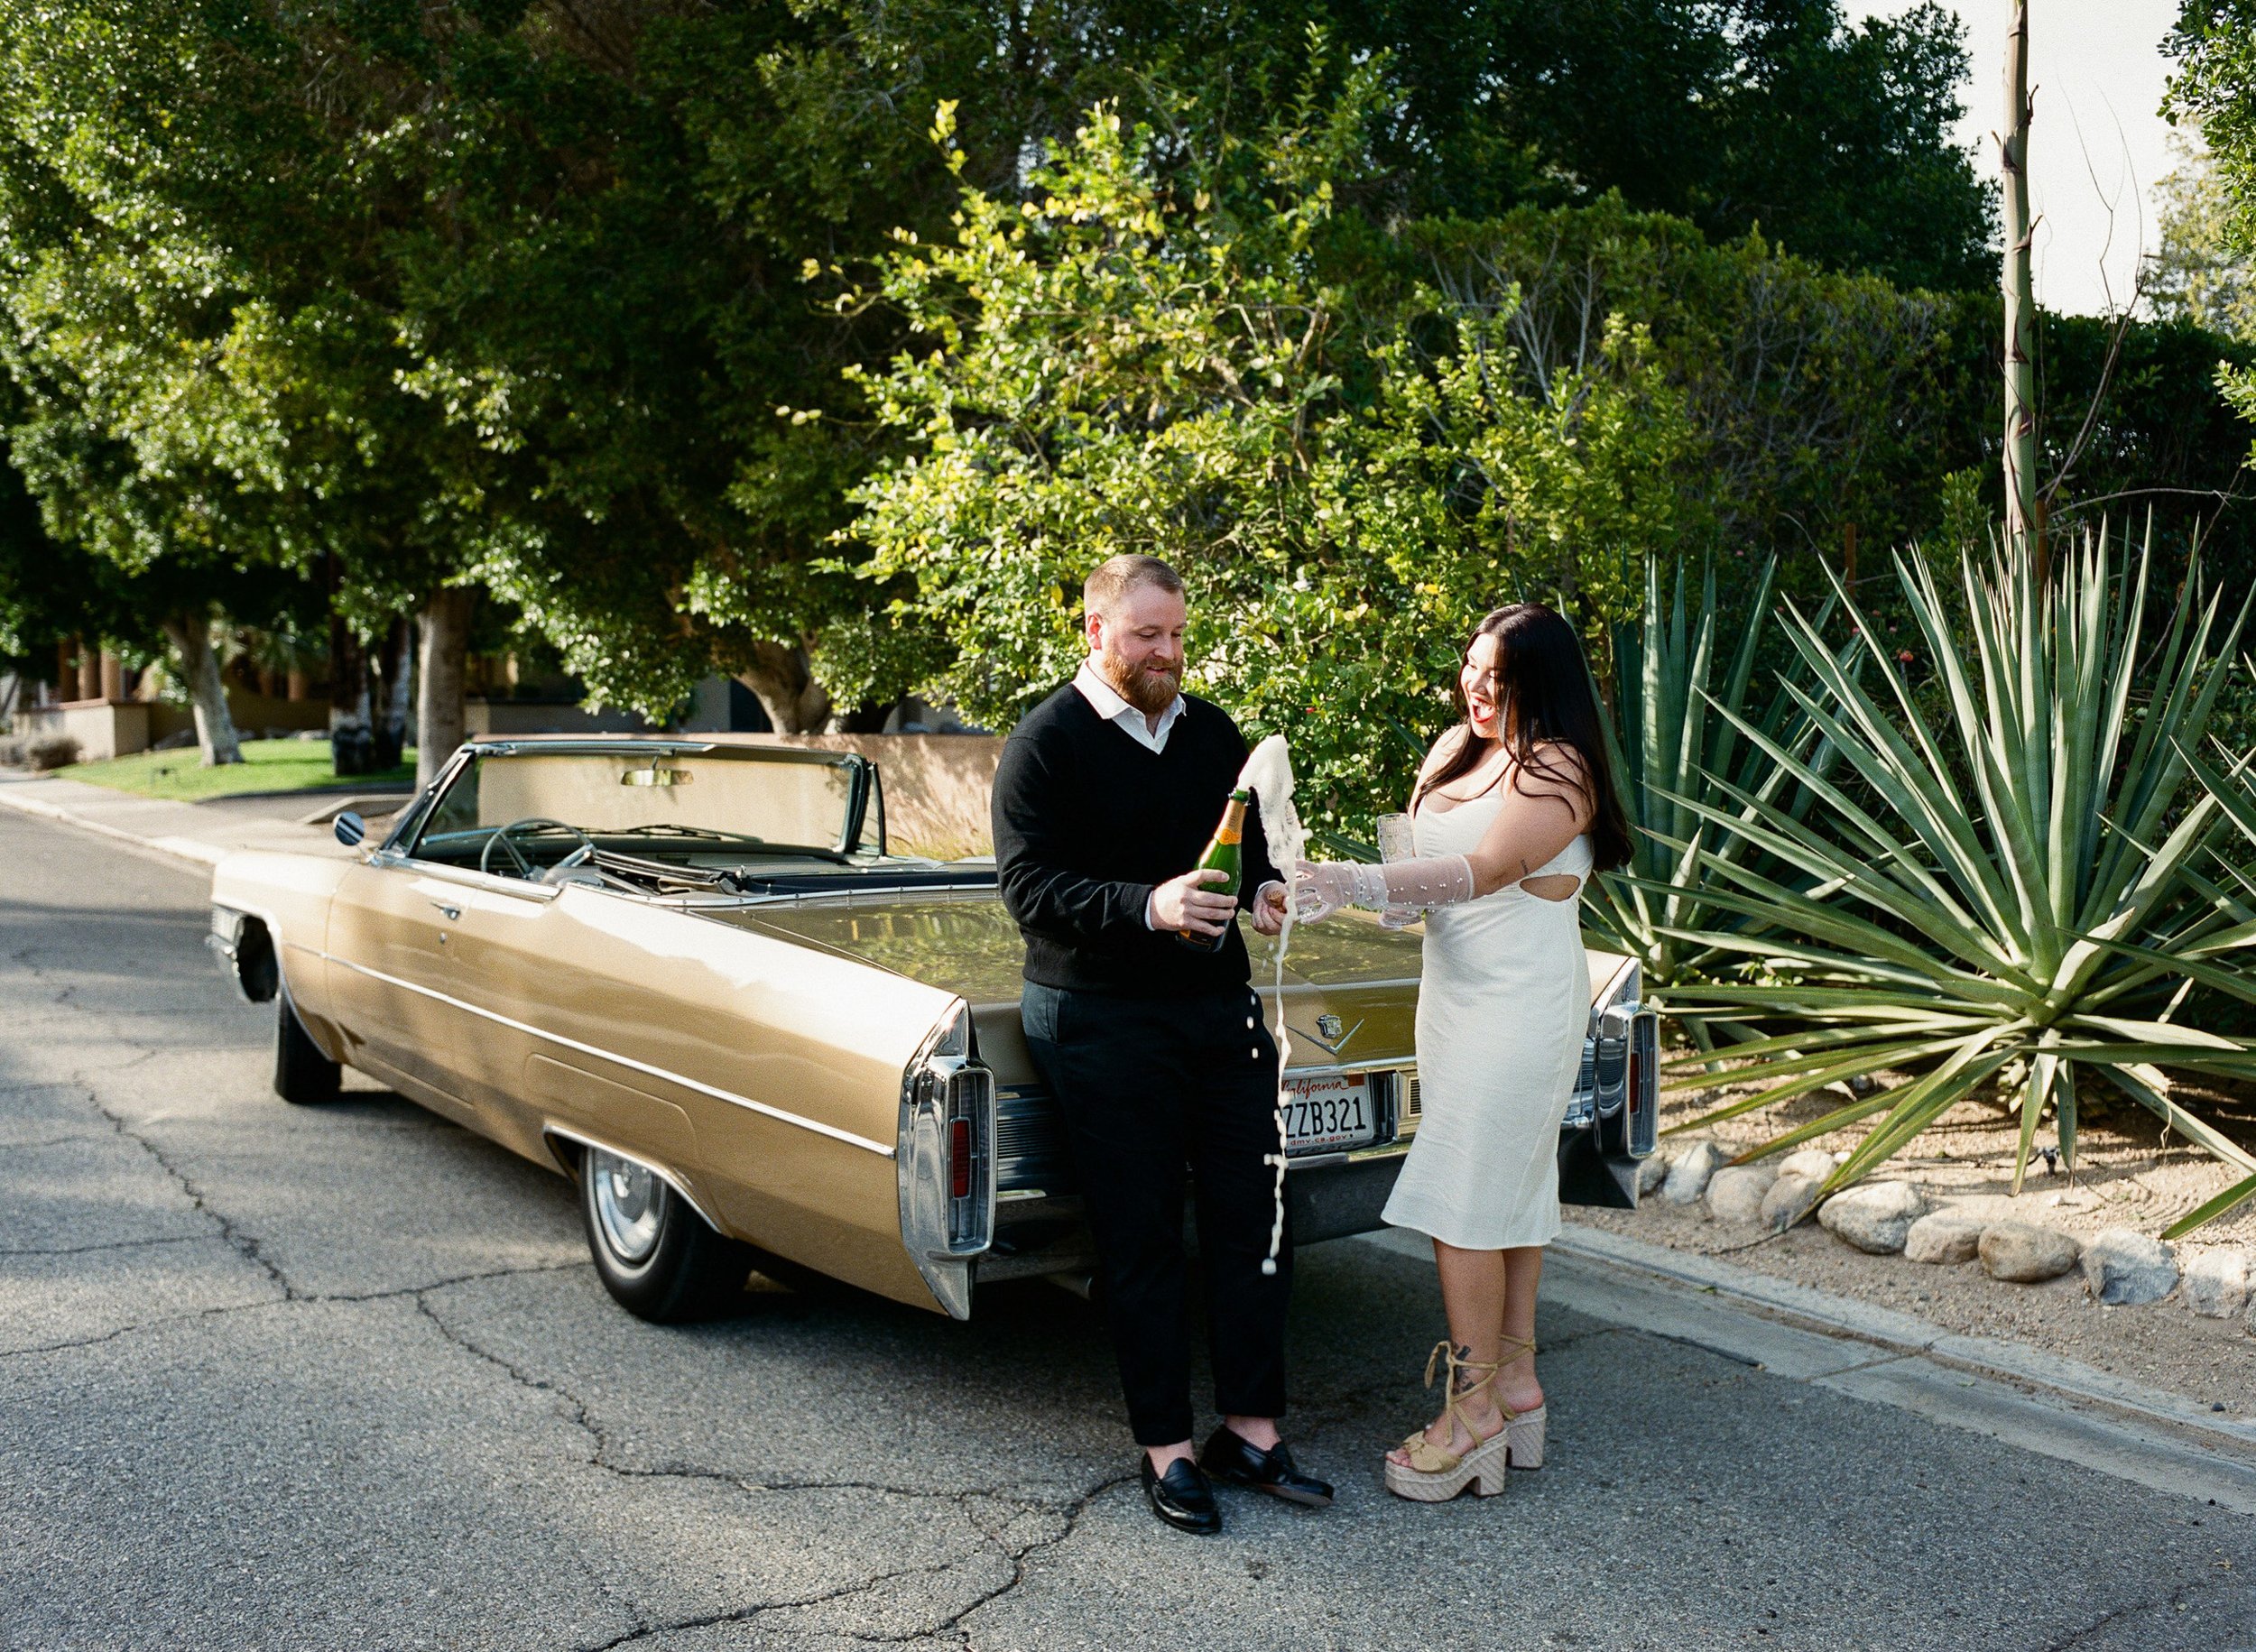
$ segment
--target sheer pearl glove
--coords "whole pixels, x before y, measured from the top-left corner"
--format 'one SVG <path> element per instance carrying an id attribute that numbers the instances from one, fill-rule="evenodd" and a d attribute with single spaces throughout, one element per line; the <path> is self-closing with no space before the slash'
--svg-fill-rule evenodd
<path id="1" fill-rule="evenodd" d="M 1375 864 L 1299 862 L 1294 878 L 1294 901 L 1298 922 L 1318 922 L 1348 905 L 1380 909 L 1393 917 L 1400 913 L 1420 913 L 1470 900 L 1475 896 L 1475 880 L 1470 863 L 1460 854 Z"/>

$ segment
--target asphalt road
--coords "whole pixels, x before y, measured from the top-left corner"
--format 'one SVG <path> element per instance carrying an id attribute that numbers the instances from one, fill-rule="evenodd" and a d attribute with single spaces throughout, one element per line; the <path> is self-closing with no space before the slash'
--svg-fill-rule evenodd
<path id="1" fill-rule="evenodd" d="M 1142 1509 L 1098 1322 L 1090 1307 L 1041 1283 L 991 1291 L 965 1325 L 842 1291 L 756 1293 L 738 1319 L 689 1330 L 648 1327 L 613 1307 L 590 1274 L 568 1184 L 365 1084 L 330 1108 L 290 1109 L 268 1091 L 271 1011 L 241 1005 L 207 955 L 200 879 L 71 830 L 0 815 L 0 1646 L 10 1647 L 840 1647 L 862 1642 L 1009 1647 L 1987 1647 L 2126 1652 L 2256 1646 L 2256 1520 L 1558 1307 L 1539 1322 L 1553 1414 L 1549 1463 L 1498 1499 L 1428 1508 L 1394 1501 L 1379 1488 L 1379 1452 L 1424 1417 L 1417 1378 L 1438 1317 L 1428 1269 L 1354 1241 L 1304 1252 L 1293 1328 L 1298 1404 L 1289 1429 L 1304 1461 L 1342 1482 L 1340 1505 L 1318 1516 L 1241 1497 L 1220 1540 L 1169 1534 Z"/>

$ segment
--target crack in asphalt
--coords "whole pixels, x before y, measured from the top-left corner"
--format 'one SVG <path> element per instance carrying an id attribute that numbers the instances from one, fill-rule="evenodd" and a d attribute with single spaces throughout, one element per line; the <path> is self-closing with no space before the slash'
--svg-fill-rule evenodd
<path id="1" fill-rule="evenodd" d="M 187 1234 L 118 1241 L 69 1247 L 0 1247 L 0 1256 L 66 1256 L 88 1254 L 103 1251 L 180 1244 L 213 1242 L 217 1236 L 209 1234 Z"/>
<path id="2" fill-rule="evenodd" d="M 2086 1643 L 2095 1635 L 2113 1624 L 2168 1607 L 2182 1607 L 2189 1598 L 2219 1589 L 2238 1587 L 2244 1590 L 2250 1586 L 2245 1576 L 2229 1575 L 2177 1585 L 2168 1595 L 2107 1611 L 2063 1638 L 2046 1643 L 2039 1652 L 2065 1652 Z"/>
<path id="3" fill-rule="evenodd" d="M 0 1361 L 15 1360 L 99 1345 L 145 1331 L 152 1331 L 208 1317 L 285 1306 L 279 1298 L 264 1301 L 220 1305 L 124 1325 L 96 1335 L 0 1352 Z"/>
<path id="4" fill-rule="evenodd" d="M 241 1303 L 221 1304 L 125 1324 L 96 1335 L 0 1352 L 0 1361 L 104 1344 L 130 1335 L 160 1331 L 208 1317 L 245 1313 L 339 1305 L 358 1305 L 406 1297 L 461 1284 L 513 1276 L 569 1271 L 593 1266 L 584 1261 L 532 1264 L 484 1271 L 363 1293 L 307 1293 Z M 200 1235 L 153 1242 L 213 1242 L 217 1235 Z"/>
<path id="5" fill-rule="evenodd" d="M 205 1190 L 151 1140 L 103 1102 L 97 1091 L 90 1084 L 88 1088 L 88 1103 L 125 1138 L 141 1147 L 177 1186 L 194 1209 L 207 1216 L 218 1230 L 218 1236 L 248 1262 L 264 1273 L 287 1301 L 299 1300 L 302 1295 L 278 1263 L 265 1255 L 258 1238 L 243 1231 L 235 1219 L 210 1203 Z"/>
<path id="6" fill-rule="evenodd" d="M 0 1352 L 0 1359 L 12 1360 L 102 1344 L 130 1335 L 219 1315 L 281 1306 L 374 1302 L 483 1279 L 588 1267 L 587 1260 L 511 1266 L 370 1292 L 325 1293 L 301 1288 L 236 1219 L 213 1203 L 206 1189 L 128 1117 L 103 1101 L 101 1082 L 176 1051 L 112 1031 L 106 1035 L 113 1044 L 134 1052 L 129 1059 L 98 1069 L 75 1068 L 64 1078 L 21 1087 L 72 1091 L 119 1138 L 141 1149 L 189 1202 L 190 1208 L 213 1225 L 216 1232 L 64 1248 L 0 1251 L 0 1255 L 61 1255 L 217 1240 L 259 1271 L 280 1296 L 266 1301 L 222 1305 L 134 1322 L 97 1335 Z M 38 980 L 51 973 L 32 959 L 38 948 L 18 949 L 9 958 Z M 61 1004 L 76 988 L 67 983 L 54 997 Z M 99 1134 L 83 1134 L 58 1140 L 104 1140 Z"/>
<path id="7" fill-rule="evenodd" d="M 897 1646 L 931 1640 L 952 1632 L 961 1634 L 966 1647 L 971 1644 L 966 1620 L 1020 1588 L 1027 1580 L 1029 1557 L 1068 1540 L 1091 1506 L 1104 1494 L 1137 1479 L 1133 1473 L 1106 1476 L 1064 1503 L 1016 1501 L 1016 1513 L 998 1529 L 983 1523 L 969 1506 L 975 1502 L 999 1502 L 1010 1507 L 1014 1500 L 984 1490 L 964 1492 L 913 1491 L 901 1494 L 957 1503 L 982 1539 L 981 1547 L 969 1555 L 878 1574 L 811 1596 L 757 1602 L 730 1610 L 655 1623 L 645 1620 L 625 1634 L 583 1651 L 605 1652 L 661 1636 L 749 1621 L 772 1614 L 809 1610 L 874 1591 L 901 1579 L 947 1574 L 988 1551 L 999 1551 L 1011 1566 L 1010 1576 L 942 1618 L 891 1634 L 848 1629 L 836 1632 L 863 1644 Z M 1059 1516 L 1058 1530 L 1014 1546 L 1005 1541 L 1002 1531 L 1029 1513 Z M 897 1492 L 901 1489 L 855 1482 L 836 1482 L 855 1489 Z"/>
<path id="8" fill-rule="evenodd" d="M 636 1626 L 583 1652 L 606 1652 L 660 1636 L 751 1620 L 772 1613 L 808 1610 L 872 1591 L 901 1578 L 945 1574 L 987 1553 L 999 1552 L 1011 1567 L 1011 1576 L 940 1620 L 895 1635 L 846 1631 L 850 1638 L 874 1644 L 902 1644 L 957 1631 L 966 1619 L 1023 1584 L 1029 1556 L 1067 1540 L 1098 1497 L 1137 1478 L 1133 1474 L 1108 1475 L 1063 1502 L 1012 1494 L 990 1487 L 953 1490 L 846 1479 L 769 1481 L 739 1472 L 676 1464 L 631 1466 L 610 1461 L 613 1443 L 588 1402 L 562 1383 L 533 1373 L 445 1318 L 429 1300 L 443 1285 L 406 1293 L 444 1341 L 499 1371 L 516 1385 L 550 1401 L 553 1412 L 587 1437 L 590 1450 L 584 1465 L 619 1478 L 642 1481 L 675 1480 L 718 1484 L 746 1494 L 847 1491 L 954 1504 L 980 1537 L 979 1546 L 968 1554 L 866 1576 L 813 1595 L 759 1601 L 725 1611 L 656 1622 L 635 1606 Z M 1013 1546 L 1002 1534 L 1022 1517 L 1041 1514 L 1059 1517 L 1058 1530 Z M 1010 1518 L 993 1527 L 978 1518 L 975 1504 L 998 1504 L 1013 1510 Z"/>

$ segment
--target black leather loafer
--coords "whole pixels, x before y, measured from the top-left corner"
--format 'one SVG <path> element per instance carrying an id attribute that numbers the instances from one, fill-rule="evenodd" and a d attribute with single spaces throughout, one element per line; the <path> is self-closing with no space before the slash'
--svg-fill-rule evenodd
<path id="1" fill-rule="evenodd" d="M 1335 1499 L 1331 1484 L 1299 1472 L 1284 1442 L 1266 1451 L 1251 1444 L 1225 1426 L 1216 1428 L 1200 1454 L 1200 1465 L 1211 1479 L 1259 1490 L 1297 1505 L 1318 1509 L 1328 1507 Z"/>
<path id="2" fill-rule="evenodd" d="M 1192 1460 L 1181 1459 L 1172 1463 L 1163 1476 L 1155 1472 L 1147 1454 L 1141 1459 L 1142 1489 L 1153 1514 L 1164 1523 L 1194 1535 L 1216 1535 L 1222 1530 L 1222 1518 L 1207 1477 Z"/>

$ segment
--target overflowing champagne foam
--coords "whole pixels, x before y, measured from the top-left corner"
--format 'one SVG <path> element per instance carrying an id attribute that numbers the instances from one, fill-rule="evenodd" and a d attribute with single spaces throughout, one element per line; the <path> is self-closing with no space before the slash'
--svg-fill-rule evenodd
<path id="1" fill-rule="evenodd" d="M 1276 1152 L 1264 1158 L 1274 1169 L 1272 1228 L 1268 1255 L 1261 1264 L 1263 1275 L 1275 1275 L 1284 1222 L 1284 1185 L 1287 1164 L 1283 1075 L 1290 1060 L 1290 1032 L 1283 1015 L 1282 973 L 1295 918 L 1290 885 L 1294 868 L 1305 851 L 1306 835 L 1292 800 L 1294 781 L 1287 743 L 1282 734 L 1273 734 L 1262 740 L 1250 754 L 1238 777 L 1237 787 L 1256 794 L 1268 857 L 1288 883 L 1283 926 L 1275 944 L 1274 998 L 1279 1067 L 1273 1110 L 1278 1136 Z"/>
<path id="2" fill-rule="evenodd" d="M 1258 797 L 1265 842 L 1271 861 L 1288 880 L 1294 865 L 1305 850 L 1305 833 L 1292 800 L 1295 782 L 1285 737 L 1273 734 L 1262 740 L 1249 755 L 1238 777 L 1237 789 L 1253 791 Z"/>

